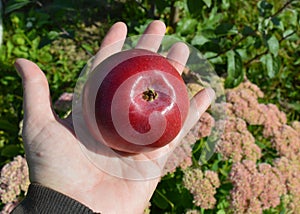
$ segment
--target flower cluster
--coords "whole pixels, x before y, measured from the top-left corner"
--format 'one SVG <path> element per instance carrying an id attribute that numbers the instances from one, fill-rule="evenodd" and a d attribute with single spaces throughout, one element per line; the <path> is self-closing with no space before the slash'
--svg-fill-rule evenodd
<path id="1" fill-rule="evenodd" d="M 259 125 L 263 125 L 264 127 L 263 135 L 267 138 L 274 135 L 279 128 L 284 124 L 286 124 L 287 120 L 286 116 L 283 112 L 279 110 L 277 106 L 273 104 L 260 104 L 259 106 L 264 113 L 264 121 L 260 124 L 256 124 Z"/>
<path id="2" fill-rule="evenodd" d="M 300 155 L 300 133 L 298 132 L 290 126 L 285 124 L 282 125 L 275 129 L 274 133 L 272 136 L 271 140 L 273 144 L 273 146 L 278 152 L 280 156 L 282 156 L 286 157 L 290 159 L 294 159 L 296 157 Z"/>
<path id="3" fill-rule="evenodd" d="M 13 210 L 19 203 L 21 201 L 17 200 L 14 200 L 16 201 L 6 203 L 4 207 L 3 208 L 0 213 L 3 214 L 10 214 Z"/>
<path id="4" fill-rule="evenodd" d="M 174 172 L 178 166 L 184 171 L 183 184 L 194 195 L 194 204 L 204 209 L 213 209 L 216 203 L 215 195 L 220 183 L 217 173 L 209 170 L 204 172 L 199 168 L 191 168 L 193 146 L 200 138 L 207 137 L 217 138 L 219 141 L 214 150 L 221 154 L 224 159 L 233 163 L 228 179 L 234 184 L 230 194 L 232 210 L 236 213 L 261 213 L 265 210 L 278 206 L 282 201 L 289 212 L 297 213 L 300 209 L 300 122 L 294 121 L 289 125 L 285 114 L 274 104 L 260 104 L 258 99 L 263 97 L 263 93 L 257 86 L 246 80 L 237 87 L 226 91 L 227 103 L 216 104 L 212 110 L 217 115 L 213 116 L 206 112 L 202 115 L 198 122 L 185 137 L 169 158 L 165 168 L 164 174 Z M 1 172 L 0 185 L 0 194 L 6 210 L 11 210 L 18 201 L 17 197 L 23 190 L 25 193 L 29 184 L 27 163 L 23 157 L 19 156 L 10 163 L 4 166 Z M 263 130 L 262 137 L 268 138 L 277 152 L 278 158 L 274 160 L 272 165 L 265 163 L 256 163 L 264 154 L 255 142 L 255 138 L 247 128 L 248 124 L 261 126 Z M 188 84 L 192 94 L 202 89 L 198 84 Z M 70 104 L 72 99 L 69 93 L 60 98 Z M 186 213 L 198 213 L 198 210 L 190 210 Z M 56 109 L 60 106 L 59 100 Z M 224 117 L 224 108 L 227 113 Z"/>
<path id="5" fill-rule="evenodd" d="M 254 161 L 258 160 L 261 156 L 261 151 L 259 147 L 255 143 L 255 139 L 249 131 L 248 131 L 246 122 L 240 118 L 234 117 L 230 117 L 222 121 L 218 121 L 218 123 L 225 123 L 224 133 L 222 134 L 221 139 L 216 148 L 216 151 L 222 155 L 226 159 L 232 159 L 233 162 L 238 162 L 245 159 Z"/>
<path id="6" fill-rule="evenodd" d="M 280 155 L 286 155 L 293 151 L 297 153 L 299 152 L 299 137 L 296 130 L 286 124 L 287 120 L 285 113 L 279 110 L 277 106 L 273 104 L 260 104 L 257 99 L 263 97 L 263 94 L 257 86 L 248 81 L 243 82 L 245 83 L 240 84 L 237 88 L 231 89 L 226 93 L 228 102 L 228 108 L 231 116 L 237 117 L 245 120 L 248 124 L 253 125 L 263 125 L 263 136 L 266 138 L 273 138 L 274 148 L 278 151 Z M 296 127 L 297 123 L 294 123 Z"/>
<path id="7" fill-rule="evenodd" d="M 231 192 L 232 203 L 232 207 L 235 213 L 262 213 L 263 210 L 278 206 L 280 203 L 280 196 L 286 193 L 286 189 L 284 184 L 282 175 L 278 169 L 268 164 L 264 163 L 260 164 L 256 167 L 256 163 L 250 160 L 245 160 L 238 163 L 233 164 L 229 177 L 234 187 Z"/>
<path id="8" fill-rule="evenodd" d="M 269 129 L 271 129 L 281 124 L 286 123 L 286 117 L 284 113 L 278 110 L 277 106 L 273 104 L 261 104 L 258 102 L 258 98 L 262 98 L 264 95 L 262 91 L 254 84 L 247 80 L 242 83 L 236 88 L 227 90 L 226 95 L 228 106 L 229 112 L 233 115 L 244 119 L 248 124 L 255 125 L 263 125 Z"/>
<path id="9" fill-rule="evenodd" d="M 209 136 L 211 136 L 210 135 L 212 131 L 212 127 L 216 126 L 215 125 L 215 121 L 214 119 L 209 113 L 205 112 L 201 115 L 200 122 L 199 120 L 200 124 L 198 133 L 198 137 L 201 138 L 203 138 Z"/>
<path id="10" fill-rule="evenodd" d="M 287 195 L 284 196 L 284 198 L 289 200 L 284 201 L 286 204 L 288 209 L 294 213 L 295 213 L 300 210 L 300 161 L 300 157 L 299 155 L 292 158 L 294 159 L 289 159 L 285 157 L 283 157 L 276 159 L 274 164 L 276 168 L 280 171 L 283 177 L 283 181 L 286 186 L 287 190 Z"/>
<path id="11" fill-rule="evenodd" d="M 13 161 L 7 164 L 3 167 L 1 171 L 0 184 L 0 193 L 1 201 L 5 204 L 10 202 L 14 202 L 17 200 L 17 196 L 21 195 L 21 191 L 26 192 L 28 188 L 29 184 L 29 178 L 27 162 L 26 162 L 25 158 L 21 157 L 22 156 L 16 156 Z"/>
<path id="12" fill-rule="evenodd" d="M 216 193 L 216 188 L 220 187 L 220 183 L 217 172 L 210 171 L 208 170 L 203 173 L 200 168 L 196 168 L 194 169 L 189 169 L 185 170 L 183 179 L 183 183 L 186 188 L 193 194 L 194 198 L 194 204 L 201 207 L 205 209 L 211 209 L 215 206 L 216 200 L 214 196 Z"/>
<path id="13" fill-rule="evenodd" d="M 260 164 L 255 168 L 256 164 L 253 158 L 251 163 L 250 161 L 235 162 L 230 175 L 234 188 L 231 193 L 232 199 L 232 204 L 238 213 L 260 213 L 264 210 L 279 205 L 280 197 L 284 197 L 284 202 L 288 207 L 290 211 L 295 212 L 300 209 L 300 155 L 300 124 L 297 120 L 290 125 L 287 125 L 287 119 L 285 113 L 279 110 L 277 106 L 273 104 L 260 104 L 257 99 L 263 97 L 263 94 L 257 86 L 246 80 L 236 88 L 228 90 L 226 94 L 227 98 L 228 115 L 237 119 L 236 124 L 239 120 L 239 127 L 245 128 L 245 124 L 241 125 L 240 119 L 251 125 L 261 125 L 263 128 L 263 136 L 271 141 L 273 148 L 277 151 L 279 158 L 274 161 L 274 168 L 267 164 Z M 226 157 L 233 151 L 232 157 L 234 161 L 234 152 L 239 149 L 228 149 L 229 146 L 236 146 L 236 144 L 227 144 L 221 141 L 218 151 Z M 237 133 L 240 131 L 235 127 L 230 125 L 225 130 L 225 141 L 226 139 L 226 131 L 233 130 L 235 137 L 239 137 Z M 256 184 L 253 179 L 263 175 L 261 179 L 264 183 Z M 258 186 L 263 184 L 263 188 Z"/>
<path id="14" fill-rule="evenodd" d="M 200 211 L 198 210 L 188 210 L 184 213 L 187 214 L 200 214 Z"/>
<path id="15" fill-rule="evenodd" d="M 228 109 L 230 113 L 229 116 L 233 116 L 232 115 L 236 116 L 240 118 L 244 118 L 246 122 L 250 124 L 254 123 L 256 124 L 260 123 L 265 119 L 261 116 L 263 115 L 263 111 L 259 108 L 259 104 L 257 99 L 263 97 L 263 92 L 255 85 L 248 81 L 246 81 L 242 83 L 237 87 L 233 89 L 228 89 L 226 93 L 226 97 L 227 101 Z"/>
<path id="16" fill-rule="evenodd" d="M 164 170 L 164 174 L 170 173 L 175 171 L 177 167 L 184 169 L 192 165 L 192 150 L 193 146 L 196 142 L 200 138 L 209 136 L 214 125 L 214 118 L 209 114 L 205 112 L 201 117 L 197 123 L 195 125 L 182 140 L 179 146 L 177 146 L 169 158 L 166 165 Z"/>
<path id="17" fill-rule="evenodd" d="M 192 165 L 192 147 L 194 143 L 198 140 L 198 130 L 200 125 L 199 121 L 189 132 L 180 143 L 180 145 L 176 147 L 168 159 L 168 160 L 165 166 L 164 173 L 164 174 L 171 173 L 175 171 L 177 167 L 181 167 L 184 169 Z"/>

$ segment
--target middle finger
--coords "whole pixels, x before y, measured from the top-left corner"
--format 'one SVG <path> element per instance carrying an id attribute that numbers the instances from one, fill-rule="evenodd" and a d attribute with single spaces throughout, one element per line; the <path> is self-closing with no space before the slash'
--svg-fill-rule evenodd
<path id="1" fill-rule="evenodd" d="M 149 24 L 145 31 L 139 40 L 136 46 L 137 49 L 144 49 L 155 52 L 159 49 L 160 45 L 166 31 L 166 27 L 164 23 L 162 21 L 156 20 Z"/>

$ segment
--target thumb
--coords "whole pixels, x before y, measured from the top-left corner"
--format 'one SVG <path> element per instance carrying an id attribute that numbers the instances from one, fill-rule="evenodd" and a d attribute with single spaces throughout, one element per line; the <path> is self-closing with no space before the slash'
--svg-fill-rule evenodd
<path id="1" fill-rule="evenodd" d="M 17 59 L 15 63 L 15 67 L 22 78 L 23 90 L 24 90 L 23 94 L 24 102 L 23 106 L 24 108 L 24 119 L 28 124 L 28 122 L 33 123 L 37 126 L 41 126 L 50 119 L 54 117 L 51 105 L 49 88 L 47 78 L 38 66 L 34 63 L 28 60 L 24 59 Z"/>

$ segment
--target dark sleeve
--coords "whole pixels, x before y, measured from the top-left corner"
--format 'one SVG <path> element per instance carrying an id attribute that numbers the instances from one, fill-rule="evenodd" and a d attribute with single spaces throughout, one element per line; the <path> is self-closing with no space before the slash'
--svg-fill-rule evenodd
<path id="1" fill-rule="evenodd" d="M 30 184 L 27 194 L 23 201 L 10 213 L 13 214 L 93 214 L 94 212 L 90 209 L 84 205 L 77 201 L 63 194 L 51 189 L 38 184 Z"/>

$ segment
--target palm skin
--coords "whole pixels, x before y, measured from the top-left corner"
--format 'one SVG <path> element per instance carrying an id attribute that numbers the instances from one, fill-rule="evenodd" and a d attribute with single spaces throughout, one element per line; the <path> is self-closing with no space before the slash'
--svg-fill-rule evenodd
<path id="1" fill-rule="evenodd" d="M 36 64 L 24 59 L 18 59 L 15 64 L 18 71 L 22 78 L 24 91 L 24 114 L 23 137 L 26 155 L 30 172 L 30 181 L 36 183 L 40 184 L 60 192 L 84 204 L 95 212 L 108 213 L 143 213 L 144 208 L 146 207 L 158 183 L 160 178 L 138 181 L 123 179 L 112 176 L 96 168 L 86 157 L 83 153 L 80 147 L 80 143 L 76 137 L 73 130 L 71 118 L 62 119 L 58 118 L 52 109 L 48 83 L 46 77 Z M 125 24 L 120 22 L 113 25 L 107 34 L 102 43 L 100 50 L 126 38 L 127 30 Z M 186 62 L 188 54 L 187 50 L 184 46 L 179 44 L 174 46 L 170 51 L 167 58 L 176 60 L 180 64 L 174 64 L 178 71 L 182 72 L 183 66 Z M 206 109 L 210 105 L 212 92 L 203 90 L 194 97 L 198 107 L 197 112 L 201 115 Z M 153 21 L 148 27 L 143 35 L 152 34 L 158 35 L 162 38 L 165 32 L 165 25 L 159 21 Z M 137 46 L 154 51 L 158 49 L 160 41 L 151 41 L 146 37 L 142 38 Z M 120 46 L 115 46 L 109 52 L 105 51 L 98 52 L 95 57 L 96 65 L 109 56 L 121 50 Z M 149 154 L 139 154 L 150 158 L 158 154 L 163 151 L 160 149 Z M 175 147 L 179 142 L 173 142 L 168 147 Z"/>

